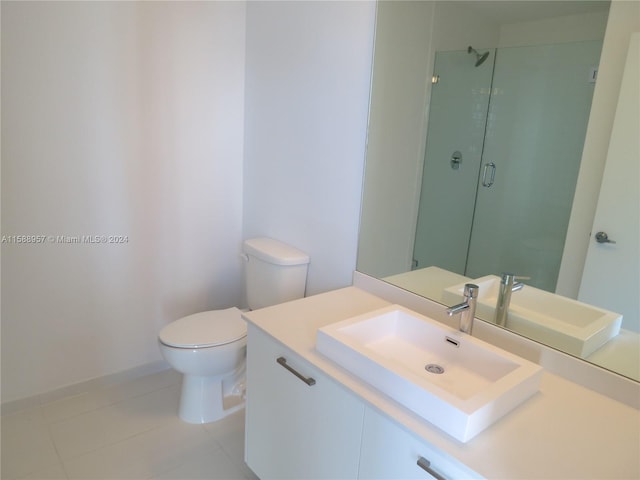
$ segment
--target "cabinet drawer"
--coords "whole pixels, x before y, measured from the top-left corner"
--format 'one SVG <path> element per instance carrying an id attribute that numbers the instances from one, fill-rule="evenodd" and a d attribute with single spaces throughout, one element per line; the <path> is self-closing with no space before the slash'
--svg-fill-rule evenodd
<path id="1" fill-rule="evenodd" d="M 337 478 L 352 479 L 357 477 L 364 408 L 362 402 L 293 352 L 258 329 L 250 325 L 248 334 L 247 363 L 246 447 L 245 454 L 247 464 L 261 479 L 278 478 L 317 478 L 328 479 Z"/>
<path id="2" fill-rule="evenodd" d="M 362 442 L 360 471 L 359 479 L 384 479 L 395 480 L 400 478 L 404 480 L 415 479 L 426 479 L 431 480 L 435 478 L 456 479 L 483 478 L 462 464 L 449 457 L 445 456 L 436 449 L 424 442 L 375 410 L 366 408 Z M 431 469 L 431 473 L 418 465 L 418 459 L 423 459 L 421 463 Z"/>

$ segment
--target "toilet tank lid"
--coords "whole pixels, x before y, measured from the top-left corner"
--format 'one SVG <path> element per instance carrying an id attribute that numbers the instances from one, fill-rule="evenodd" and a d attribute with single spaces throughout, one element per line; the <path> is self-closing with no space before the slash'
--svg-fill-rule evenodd
<path id="1" fill-rule="evenodd" d="M 274 239 L 266 237 L 262 237 L 245 240 L 244 245 L 244 253 L 253 256 L 271 264 L 288 266 L 308 264 L 310 260 L 308 255 L 296 248 Z"/>

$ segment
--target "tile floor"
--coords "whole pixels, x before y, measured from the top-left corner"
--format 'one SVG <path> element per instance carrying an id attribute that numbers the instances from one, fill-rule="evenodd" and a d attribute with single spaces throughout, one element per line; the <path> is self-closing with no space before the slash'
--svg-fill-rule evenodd
<path id="1" fill-rule="evenodd" d="M 3 415 L 1 419 L 1 479 L 6 480 L 29 479 L 110 479 L 114 480 L 135 479 L 190 479 L 253 480 L 257 478 L 243 462 L 244 434 L 244 410 L 213 424 L 193 425 L 182 422 L 176 415 L 180 390 L 180 375 L 170 369 L 134 380 Z"/>

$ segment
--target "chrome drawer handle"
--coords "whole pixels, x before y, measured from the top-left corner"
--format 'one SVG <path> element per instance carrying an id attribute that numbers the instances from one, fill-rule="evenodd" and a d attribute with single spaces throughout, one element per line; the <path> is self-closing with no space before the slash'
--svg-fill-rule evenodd
<path id="1" fill-rule="evenodd" d="M 423 457 L 419 457 L 416 464 L 428 473 L 434 478 L 437 480 L 445 480 L 447 479 L 435 471 L 431 468 L 431 462 Z"/>
<path id="2" fill-rule="evenodd" d="M 311 377 L 306 377 L 304 376 L 287 364 L 287 360 L 284 357 L 280 357 L 275 361 L 305 383 L 309 386 L 315 385 L 316 381 Z"/>

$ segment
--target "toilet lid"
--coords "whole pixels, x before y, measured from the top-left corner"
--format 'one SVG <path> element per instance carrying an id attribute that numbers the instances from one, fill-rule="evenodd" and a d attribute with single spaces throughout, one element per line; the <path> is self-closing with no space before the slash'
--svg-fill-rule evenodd
<path id="1" fill-rule="evenodd" d="M 236 341 L 246 336 L 247 332 L 246 322 L 242 319 L 240 310 L 234 307 L 228 309 L 208 311 L 194 314 L 179 319 L 164 327 L 160 332 L 159 337 L 160 341 L 166 345 L 181 348 L 198 348 L 222 345 Z"/>

